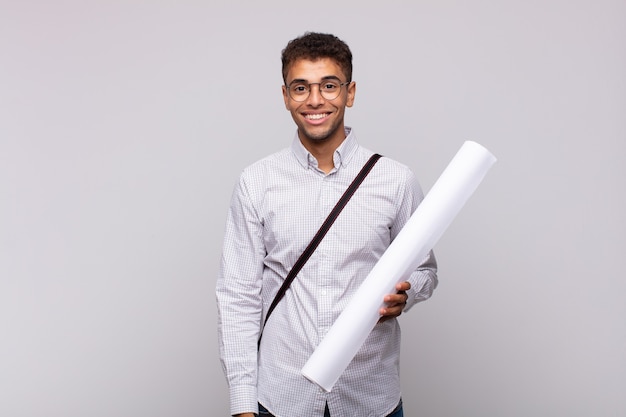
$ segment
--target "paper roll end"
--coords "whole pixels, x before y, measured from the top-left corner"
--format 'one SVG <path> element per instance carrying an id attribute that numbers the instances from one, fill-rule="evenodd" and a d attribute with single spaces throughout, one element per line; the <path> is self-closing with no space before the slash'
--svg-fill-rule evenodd
<path id="1" fill-rule="evenodd" d="M 306 379 L 315 384 L 321 388 L 326 392 L 330 392 L 331 391 L 334 384 L 323 384 L 319 382 L 311 375 L 309 373 L 307 370 L 307 366 L 305 365 L 306 366 L 302 368 L 301 373 Z"/>
<path id="2" fill-rule="evenodd" d="M 478 151 L 488 156 L 490 164 L 496 163 L 497 159 L 487 148 L 477 142 L 470 140 L 466 140 L 462 146 L 462 148 L 465 147 L 470 147 L 474 149 L 476 151 Z"/>

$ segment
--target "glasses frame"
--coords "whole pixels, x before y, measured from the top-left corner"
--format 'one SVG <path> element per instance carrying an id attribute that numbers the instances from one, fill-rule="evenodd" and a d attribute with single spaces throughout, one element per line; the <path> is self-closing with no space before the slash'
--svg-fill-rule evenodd
<path id="1" fill-rule="evenodd" d="M 307 100 L 310 96 L 313 85 L 318 85 L 318 89 L 322 97 L 326 100 L 334 100 L 340 96 L 342 87 L 351 84 L 352 81 L 348 81 L 339 83 L 339 87 L 337 95 L 333 98 L 329 98 L 325 97 L 324 93 L 321 88 L 321 85 L 327 82 L 333 80 L 325 80 L 320 82 L 314 83 L 304 83 L 297 81 L 299 84 L 306 84 L 308 93 L 302 99 L 301 97 L 295 98 L 292 94 L 292 89 L 291 85 L 297 80 L 293 80 L 290 84 L 285 86 L 288 92 L 289 97 L 294 101 L 299 102 L 303 102 Z"/>

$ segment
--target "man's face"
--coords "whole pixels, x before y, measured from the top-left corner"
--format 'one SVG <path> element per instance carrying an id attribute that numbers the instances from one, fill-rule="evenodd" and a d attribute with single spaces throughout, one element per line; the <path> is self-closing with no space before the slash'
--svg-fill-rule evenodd
<path id="1" fill-rule="evenodd" d="M 285 104 L 297 126 L 299 136 L 305 145 L 309 143 L 314 144 L 324 142 L 334 142 L 338 145 L 345 138 L 344 123 L 345 108 L 353 105 L 356 87 L 354 82 L 341 87 L 339 94 L 336 98 L 329 100 L 321 94 L 318 83 L 331 80 L 343 83 L 347 81 L 339 65 L 333 60 L 328 57 L 313 61 L 305 59 L 296 60 L 288 70 L 286 81 L 288 86 L 297 81 L 307 84 L 311 83 L 309 96 L 303 101 L 296 101 L 290 97 L 288 89 L 284 86 L 282 87 Z"/>

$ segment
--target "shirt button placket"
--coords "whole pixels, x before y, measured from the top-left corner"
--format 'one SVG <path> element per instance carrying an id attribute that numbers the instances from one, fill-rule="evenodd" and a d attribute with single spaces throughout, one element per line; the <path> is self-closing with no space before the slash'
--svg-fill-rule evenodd
<path id="1" fill-rule="evenodd" d="M 332 324 L 332 261 L 332 245 L 329 246 L 329 241 L 327 240 L 319 246 L 323 246 L 319 263 L 318 273 L 319 295 L 318 306 L 319 310 L 319 334 L 322 339 Z M 320 214 L 322 221 L 326 219 L 334 205 L 332 189 L 332 175 L 323 177 L 320 199 L 321 203 L 320 206 L 321 210 Z"/>

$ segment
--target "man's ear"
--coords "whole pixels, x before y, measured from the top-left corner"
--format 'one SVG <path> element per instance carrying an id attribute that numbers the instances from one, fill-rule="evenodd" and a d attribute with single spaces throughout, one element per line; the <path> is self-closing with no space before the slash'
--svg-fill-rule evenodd
<path id="1" fill-rule="evenodd" d="M 285 85 L 282 85 L 282 89 L 283 97 L 286 109 L 289 110 L 289 105 L 288 107 L 289 102 L 289 98 L 287 89 Z"/>
<path id="2" fill-rule="evenodd" d="M 356 91 L 356 84 L 353 80 L 347 87 L 347 92 L 348 94 L 346 103 L 346 107 L 352 107 L 354 103 Z"/>

